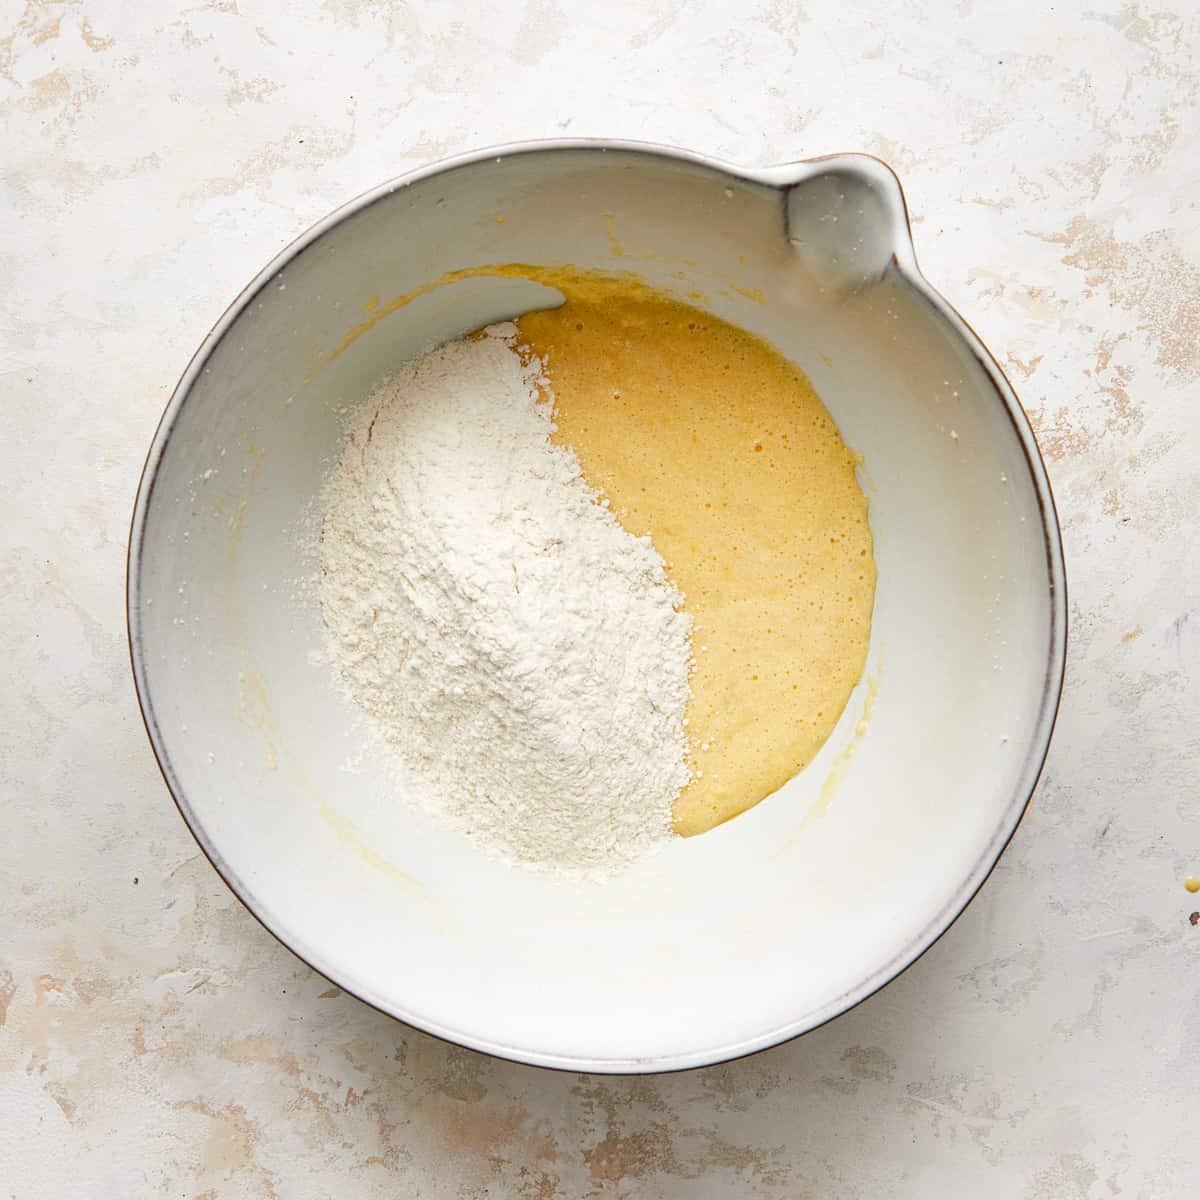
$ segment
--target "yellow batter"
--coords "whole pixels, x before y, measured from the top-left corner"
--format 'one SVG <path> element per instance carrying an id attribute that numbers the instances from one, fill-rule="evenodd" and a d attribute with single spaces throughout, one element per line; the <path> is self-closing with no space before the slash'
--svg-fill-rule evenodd
<path id="1" fill-rule="evenodd" d="M 701 833 L 749 808 L 779 788 L 812 759 L 832 731 L 865 665 L 876 575 L 865 497 L 855 478 L 855 458 L 805 376 L 767 343 L 704 312 L 626 279 L 540 270 L 536 275 L 568 296 L 561 308 L 527 314 L 518 321 L 523 341 L 544 361 L 556 400 L 557 440 L 574 448 L 589 483 L 607 496 L 628 531 L 652 537 L 694 620 L 694 666 L 689 716 L 693 777 L 674 803 L 674 829 L 685 836 Z"/>

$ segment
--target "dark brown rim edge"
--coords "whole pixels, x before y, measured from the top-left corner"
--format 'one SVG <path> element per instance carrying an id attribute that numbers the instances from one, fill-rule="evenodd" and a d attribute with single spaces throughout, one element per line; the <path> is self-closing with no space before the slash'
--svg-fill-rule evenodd
<path id="1" fill-rule="evenodd" d="M 1045 466 L 1028 419 L 1007 376 L 967 321 L 926 279 L 916 264 L 906 199 L 895 171 L 878 157 L 857 153 L 822 155 L 758 172 L 668 146 L 630 140 L 582 138 L 532 141 L 490 147 L 431 163 L 370 189 L 325 216 L 285 246 L 237 295 L 194 352 L 167 402 L 146 455 L 132 513 L 126 565 L 126 619 L 130 662 L 142 721 L 164 783 L 198 847 L 241 904 L 275 940 L 317 974 L 380 1013 L 444 1042 L 530 1066 L 564 1071 L 620 1075 L 687 1071 L 757 1054 L 809 1033 L 864 1002 L 906 971 L 949 930 L 976 897 L 1012 839 L 1031 802 L 1046 761 L 1061 700 L 1065 670 L 1067 634 L 1066 578 L 1056 506 Z M 173 773 L 143 673 L 140 638 L 134 602 L 146 513 L 173 422 L 202 366 L 254 296 L 280 271 L 334 227 L 396 191 L 428 177 L 489 160 L 564 149 L 629 153 L 687 163 L 758 186 L 787 187 L 777 177 L 786 167 L 867 160 L 884 168 L 896 189 L 909 262 L 903 265 L 894 257 L 892 267 L 966 343 L 993 385 L 1021 446 L 1039 504 L 1050 593 L 1050 638 L 1042 701 L 1035 724 L 1036 735 L 1018 774 L 1018 785 L 995 833 L 961 887 L 909 944 L 858 985 L 798 1021 L 741 1042 L 705 1051 L 672 1056 L 603 1060 L 546 1053 L 489 1042 L 440 1027 L 437 1023 L 390 1007 L 384 999 L 346 984 L 313 961 L 319 957 L 276 929 L 284 924 L 267 913 L 207 838 Z"/>

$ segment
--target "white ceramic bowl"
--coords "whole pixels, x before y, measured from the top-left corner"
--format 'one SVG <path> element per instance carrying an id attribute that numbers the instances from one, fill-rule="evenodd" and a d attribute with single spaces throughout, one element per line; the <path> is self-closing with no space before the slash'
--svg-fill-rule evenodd
<path id="1" fill-rule="evenodd" d="M 941 934 L 979 888 L 1013 831 L 1037 782 L 1056 712 L 1064 659 L 1066 595 L 1058 529 L 1043 463 L 1012 389 L 975 334 L 917 272 L 900 186 L 882 162 L 853 154 L 749 172 L 676 151 L 628 143 L 558 142 L 519 145 L 461 157 L 386 184 L 328 216 L 260 273 L 215 326 L 182 377 L 153 441 L 136 503 L 129 555 L 128 616 L 134 674 L 149 734 L 168 785 L 200 845 L 241 900 L 282 942 L 342 988 L 408 1023 L 461 1044 L 534 1064 L 595 1071 L 655 1071 L 713 1063 L 780 1042 L 840 1014 L 899 973 Z M 715 313 L 768 339 L 808 374 L 864 464 L 880 576 L 867 674 L 820 758 L 776 795 L 708 835 L 683 841 L 601 886 L 508 868 L 392 791 L 380 763 L 362 754 L 363 726 L 317 655 L 325 642 L 301 537 L 339 442 L 338 408 L 357 400 L 408 355 L 548 300 L 541 286 L 490 277 L 432 290 L 331 353 L 368 313 L 454 269 L 513 261 L 634 271 L 656 285 L 706 294 Z"/>

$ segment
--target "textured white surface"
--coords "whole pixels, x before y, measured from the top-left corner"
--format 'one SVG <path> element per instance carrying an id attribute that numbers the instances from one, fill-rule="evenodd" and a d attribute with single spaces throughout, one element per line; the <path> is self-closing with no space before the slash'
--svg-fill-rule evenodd
<path id="1" fill-rule="evenodd" d="M 527 5 L 223 0 L 196 6 L 5 1 L 0 7 L 3 198 L 0 476 L 4 682 L 0 697 L 0 1188 L 4 1196 L 735 1197 L 975 1196 L 982 1200 L 1181 1196 L 1200 1179 L 1200 924 L 1182 878 L 1200 872 L 1198 620 L 1200 231 L 1200 14 L 1185 0 L 1153 6 L 878 4 L 831 3 Z M 1064 708 L 1042 788 L 1000 867 L 966 915 L 917 966 L 859 1009 L 802 1040 L 740 1063 L 671 1077 L 619 1080 L 553 1074 L 488 1060 L 400 1028 L 314 978 L 239 908 L 192 843 L 160 783 L 136 712 L 123 638 L 123 539 L 143 454 L 175 377 L 219 311 L 266 258 L 333 205 L 384 177 L 443 154 L 492 142 L 565 133 L 647 137 L 754 164 L 843 149 L 873 150 L 893 163 L 906 183 L 921 264 L 1007 365 L 1039 431 L 1060 502 L 1072 589 L 1073 638 Z"/>

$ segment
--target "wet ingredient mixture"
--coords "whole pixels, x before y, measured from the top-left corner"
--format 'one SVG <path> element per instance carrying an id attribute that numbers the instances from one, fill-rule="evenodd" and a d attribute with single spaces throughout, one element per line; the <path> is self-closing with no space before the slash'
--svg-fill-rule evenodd
<path id="1" fill-rule="evenodd" d="M 876 577 L 866 499 L 855 477 L 856 459 L 806 377 L 767 343 L 719 319 L 628 279 L 541 269 L 535 277 L 562 290 L 568 301 L 556 309 L 527 314 L 517 322 L 521 341 L 544 365 L 554 396 L 557 443 L 573 448 L 588 483 L 608 499 L 620 523 L 635 536 L 649 535 L 694 622 L 688 733 L 692 774 L 672 806 L 674 829 L 683 836 L 697 835 L 748 809 L 782 786 L 814 757 L 833 729 L 865 666 Z"/>

